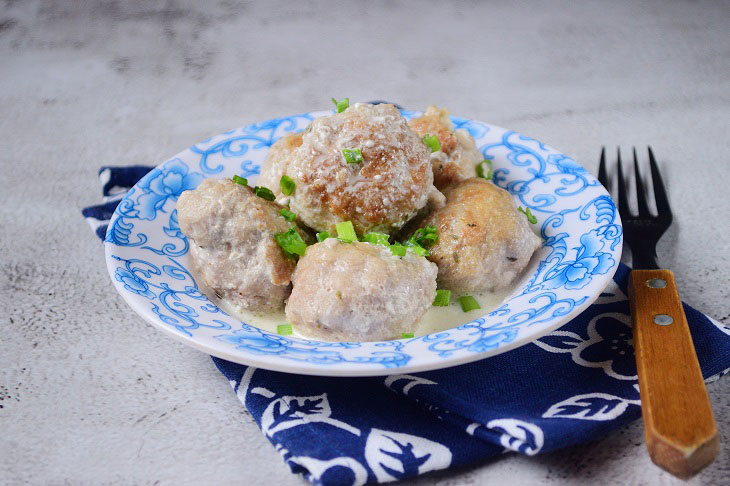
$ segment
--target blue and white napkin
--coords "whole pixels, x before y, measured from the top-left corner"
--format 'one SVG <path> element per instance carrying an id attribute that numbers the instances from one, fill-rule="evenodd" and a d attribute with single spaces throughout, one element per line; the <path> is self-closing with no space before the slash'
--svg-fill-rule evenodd
<path id="1" fill-rule="evenodd" d="M 332 485 L 389 482 L 437 470 L 473 463 L 509 451 L 533 455 L 593 440 L 641 416 L 626 287 L 629 269 L 622 264 L 612 282 L 594 304 L 568 324 L 534 342 L 498 356 L 461 366 L 411 375 L 405 374 L 368 378 L 336 378 L 295 375 L 248 367 L 213 358 L 214 362 L 289 467 L 315 484 Z M 730 328 L 685 305 L 685 309 L 702 370 L 708 384 L 730 371 Z M 95 232 L 103 240 L 108 221 L 123 194 L 153 167 L 134 166 L 130 167 L 105 167 L 100 170 L 105 203 L 82 210 Z"/>

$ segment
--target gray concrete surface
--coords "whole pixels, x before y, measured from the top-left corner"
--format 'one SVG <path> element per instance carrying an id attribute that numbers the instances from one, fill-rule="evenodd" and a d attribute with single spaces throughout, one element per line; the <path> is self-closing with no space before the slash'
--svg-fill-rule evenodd
<path id="1" fill-rule="evenodd" d="M 155 332 L 124 304 L 108 281 L 101 249 L 78 210 L 98 200 L 97 167 L 101 164 L 155 163 L 206 137 L 240 125 L 280 115 L 329 107 L 329 96 L 349 96 L 352 100 L 389 99 L 415 109 L 436 101 L 458 114 L 516 129 L 558 147 L 595 171 L 600 145 L 653 145 L 662 162 L 677 222 L 660 246 L 661 263 L 674 269 L 685 300 L 725 323 L 730 319 L 728 188 L 730 177 L 730 3 L 715 1 L 629 2 L 306 2 L 159 1 L 153 2 L 47 2 L 6 0 L 0 7 L 0 303 L 0 484 L 303 484 L 301 479 L 290 474 L 206 356 Z M 510 456 L 462 470 L 424 476 L 413 484 L 680 484 L 651 465 L 643 445 L 640 422 L 587 445 L 533 458 Z M 727 484 L 730 472 L 730 378 L 708 387 L 725 447 L 714 464 L 688 484 Z"/>

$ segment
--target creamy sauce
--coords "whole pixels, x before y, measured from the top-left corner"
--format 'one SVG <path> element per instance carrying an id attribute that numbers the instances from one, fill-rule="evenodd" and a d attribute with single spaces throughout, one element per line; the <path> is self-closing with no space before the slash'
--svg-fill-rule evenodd
<path id="1" fill-rule="evenodd" d="M 476 293 L 471 295 L 480 303 L 481 308 L 467 312 L 463 312 L 458 301 L 452 297 L 452 303 L 446 307 L 430 307 L 418 323 L 413 336 L 421 336 L 450 329 L 466 323 L 485 315 L 499 306 L 509 295 L 515 289 L 511 287 L 495 292 Z M 245 323 L 263 330 L 276 334 L 278 325 L 286 324 L 287 320 L 283 310 L 266 313 L 254 313 L 234 305 L 224 299 L 219 299 L 211 289 L 200 286 L 200 288 L 212 302 L 229 315 Z M 293 335 L 297 337 L 308 339 L 305 335 L 299 334 L 295 325 L 292 325 Z"/>
<path id="2" fill-rule="evenodd" d="M 452 298 L 453 302 L 448 307 L 430 307 L 418 323 L 414 336 L 420 336 L 450 329 L 466 323 L 478 318 L 492 311 L 504 302 L 511 292 L 512 288 L 508 288 L 494 292 L 477 293 L 472 295 L 480 305 L 482 309 L 478 309 L 467 312 L 463 312 L 458 301 Z"/>

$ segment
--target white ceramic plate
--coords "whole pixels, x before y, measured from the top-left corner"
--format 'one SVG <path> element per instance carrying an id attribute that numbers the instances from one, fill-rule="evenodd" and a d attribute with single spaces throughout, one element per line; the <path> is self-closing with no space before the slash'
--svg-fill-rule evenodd
<path id="1" fill-rule="evenodd" d="M 303 374 L 339 376 L 365 376 L 415 372 L 446 367 L 486 358 L 533 341 L 570 320 L 594 301 L 613 276 L 620 261 L 622 233 L 618 212 L 606 190 L 572 159 L 534 139 L 486 123 L 452 117 L 455 126 L 470 131 L 482 153 L 494 162 L 494 182 L 507 190 L 536 216 L 544 244 L 510 296 L 492 312 L 455 328 L 415 338 L 380 342 L 321 342 L 270 333 L 230 317 L 205 297 L 189 272 L 188 241 L 179 229 L 175 204 L 182 191 L 195 188 L 205 177 L 231 177 L 237 173 L 254 183 L 271 144 L 286 133 L 303 130 L 314 118 L 332 112 L 315 112 L 270 120 L 227 132 L 190 147 L 147 174 L 123 199 L 111 220 L 105 242 L 106 262 L 114 285 L 134 311 L 161 330 L 202 351 L 227 360 L 261 368 Z M 404 117 L 418 116 L 417 112 L 403 111 Z"/>

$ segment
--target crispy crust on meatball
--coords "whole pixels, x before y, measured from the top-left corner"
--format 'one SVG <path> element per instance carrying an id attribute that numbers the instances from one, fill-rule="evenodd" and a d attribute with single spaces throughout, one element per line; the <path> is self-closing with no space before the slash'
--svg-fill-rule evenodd
<path id="1" fill-rule="evenodd" d="M 434 135 L 438 138 L 441 146 L 440 150 L 430 155 L 434 178 L 434 185 L 440 190 L 453 183 L 476 176 L 476 166 L 483 158 L 470 134 L 464 129 L 453 130 L 453 126 L 448 116 L 448 111 L 434 106 L 429 106 L 423 115 L 410 121 L 409 125 L 419 136 Z"/>
<path id="2" fill-rule="evenodd" d="M 374 105 L 356 104 L 341 113 L 317 118 L 303 135 L 301 146 L 294 151 L 294 156 L 286 169 L 286 174 L 296 182 L 296 189 L 290 200 L 291 207 L 306 225 L 319 231 L 334 231 L 335 223 L 350 220 L 360 235 L 369 231 L 392 232 L 400 228 L 431 200 L 437 200 L 429 158 L 429 151 L 393 105 L 387 104 Z M 362 163 L 346 163 L 341 149 L 361 149 Z"/>
<path id="3" fill-rule="evenodd" d="M 513 199 L 507 191 L 481 178 L 471 178 L 450 186 L 444 192 L 447 200 L 446 205 L 420 222 L 418 226 L 435 225 L 439 232 L 438 242 L 429 249 L 429 259 L 438 265 L 438 286 L 460 293 L 468 293 L 499 289 L 510 285 L 527 265 L 533 253 L 541 245 L 541 240 L 532 230 L 524 214 L 519 212 Z"/>
<path id="4" fill-rule="evenodd" d="M 256 312 L 280 309 L 290 292 L 292 274 L 296 264 L 294 260 L 287 257 L 273 238 L 273 234 L 287 231 L 291 224 L 278 214 L 280 207 L 255 195 L 251 189 L 226 179 L 206 179 L 195 190 L 182 192 L 177 203 L 178 218 L 182 232 L 192 240 L 190 251 L 194 267 L 207 286 L 234 305 Z M 300 235 L 307 236 L 300 229 Z"/>
<path id="5" fill-rule="evenodd" d="M 286 318 L 303 334 L 313 338 L 334 341 L 367 341 L 399 338 L 403 332 L 412 332 L 417 322 L 431 305 L 435 296 L 437 270 L 435 265 L 424 258 L 408 252 L 404 257 L 394 256 L 388 248 L 367 243 L 343 243 L 331 238 L 307 248 L 306 256 L 301 258 L 292 279 L 293 289 L 286 306 Z"/>

